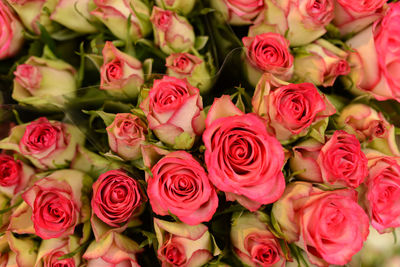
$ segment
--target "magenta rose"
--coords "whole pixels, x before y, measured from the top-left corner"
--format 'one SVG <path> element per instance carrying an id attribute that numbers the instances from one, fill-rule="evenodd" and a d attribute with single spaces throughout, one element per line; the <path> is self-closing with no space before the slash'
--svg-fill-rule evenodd
<path id="1" fill-rule="evenodd" d="M 147 200 L 138 182 L 133 178 L 129 176 L 122 170 L 111 170 L 101 175 L 96 182 L 93 183 L 93 196 L 91 202 L 91 206 L 93 211 L 92 218 L 92 226 L 97 238 L 102 235 L 97 224 L 97 219 L 114 228 L 121 228 L 122 231 L 127 227 L 129 222 L 135 220 L 142 211 L 142 206 Z M 95 214 L 98 218 L 93 218 Z"/>
<path id="2" fill-rule="evenodd" d="M 34 173 L 34 171 L 31 167 L 24 163 L 19 160 L 14 159 L 13 157 L 5 154 L 0 154 L 0 191 L 10 197 L 12 197 L 25 188 L 28 184 L 31 178 Z"/>
<path id="3" fill-rule="evenodd" d="M 148 133 L 147 126 L 140 118 L 132 114 L 128 113 L 120 113 L 115 116 L 113 123 L 106 128 L 108 136 L 109 145 L 111 150 L 121 157 L 126 160 L 135 160 L 141 157 L 141 145 L 145 143 L 146 137 L 145 135 Z"/>
<path id="4" fill-rule="evenodd" d="M 382 16 L 383 16 L 384 6 L 386 4 L 387 0 L 366 0 L 354 5 L 354 2 L 350 0 L 336 0 L 335 3 L 335 16 L 333 22 L 339 29 L 342 34 L 355 33 L 359 32 Z"/>
<path id="5" fill-rule="evenodd" d="M 147 98 L 141 103 L 140 107 L 146 115 L 150 128 L 161 141 L 177 149 L 190 149 L 196 137 L 201 135 L 204 129 L 205 117 L 202 100 L 198 89 L 190 85 L 186 80 L 182 80 L 172 77 L 165 76 L 159 80 L 155 80 Z"/>
<path id="6" fill-rule="evenodd" d="M 332 104 L 328 101 L 324 95 L 319 93 L 317 88 L 312 83 L 289 84 L 272 77 L 266 74 L 260 81 L 257 87 L 252 100 L 253 108 L 259 115 L 268 121 L 268 126 L 271 128 L 278 140 L 282 141 L 290 139 L 297 135 L 303 135 L 307 134 L 309 127 L 313 124 L 335 113 L 336 111 Z M 281 84 L 278 88 L 272 88 L 275 81 Z M 267 78 L 276 79 L 271 81 Z"/>
<path id="7" fill-rule="evenodd" d="M 368 217 L 363 210 L 357 203 L 357 191 L 350 189 L 346 189 L 330 191 L 324 191 L 318 188 L 313 187 L 311 183 L 296 182 L 288 185 L 282 198 L 275 203 L 272 210 L 273 214 L 288 242 L 294 242 L 306 251 L 310 262 L 318 266 L 341 265 L 347 264 L 351 259 L 362 247 L 369 233 L 369 224 Z"/>
<path id="8" fill-rule="evenodd" d="M 395 228 L 400 226 L 400 211 L 398 208 L 400 201 L 400 163 L 397 157 L 391 157 L 371 151 L 371 152 L 367 154 L 369 166 L 369 174 L 365 182 L 365 193 L 362 199 L 371 221 L 371 225 L 381 233 L 390 232 Z"/>
<path id="9" fill-rule="evenodd" d="M 12 10 L 7 4 L 0 0 L 0 60 L 3 59 L 14 56 L 19 51 L 22 46 L 24 39 L 22 33 L 23 28 L 20 22 Z"/>
<path id="10" fill-rule="evenodd" d="M 346 42 L 353 50 L 349 57 L 350 65 L 353 66 L 349 75 L 349 79 L 342 79 L 355 94 L 363 94 L 367 93 L 372 95 L 378 100 L 384 100 L 393 99 L 400 102 L 400 76 L 398 75 L 400 68 L 400 55 L 397 50 L 400 44 L 400 27 L 398 27 L 400 20 L 400 3 L 392 3 L 383 17 L 375 22 L 374 25 L 367 28 Z"/>
<path id="11" fill-rule="evenodd" d="M 257 35 L 254 37 L 245 37 L 242 39 L 246 52 L 246 71 L 250 84 L 255 85 L 258 81 L 264 71 L 270 73 L 283 80 L 288 80 L 291 78 L 293 71 L 293 61 L 294 59 L 289 50 L 289 42 L 280 34 L 270 32 Z"/>
<path id="12" fill-rule="evenodd" d="M 243 114 L 231 101 L 229 96 L 225 95 L 220 98 L 216 99 L 211 107 L 207 116 L 206 125 L 206 129 L 203 135 L 203 140 L 206 148 L 205 153 L 205 160 L 211 182 L 219 189 L 225 192 L 227 199 L 231 201 L 236 200 L 243 206 L 252 211 L 259 209 L 262 204 L 269 204 L 274 202 L 280 197 L 284 190 L 285 186 L 285 180 L 281 170 L 284 164 L 284 152 L 282 147 L 276 138 L 270 135 L 267 131 L 265 122 L 261 118 L 254 114 Z"/>
<path id="13" fill-rule="evenodd" d="M 264 0 L 212 0 L 211 5 L 220 12 L 221 12 L 224 18 L 229 24 L 234 25 L 248 25 L 253 24 L 254 20 L 258 17 L 265 7 Z"/>
<path id="14" fill-rule="evenodd" d="M 60 170 L 54 172 L 48 176 L 40 179 L 31 187 L 21 195 L 22 197 L 32 210 L 32 215 L 31 220 L 33 224 L 36 234 L 43 239 L 47 239 L 59 237 L 61 238 L 73 234 L 76 226 L 81 222 L 81 216 L 80 212 L 82 205 L 82 191 L 85 180 L 90 179 L 85 174 L 75 170 Z"/>
<path id="15" fill-rule="evenodd" d="M 188 153 L 184 151 L 175 151 L 165 156 L 154 165 L 151 170 L 153 176 L 148 179 L 148 186 L 147 191 L 152 208 L 154 212 L 160 215 L 168 215 L 170 212 L 175 215 L 183 222 L 190 225 L 196 225 L 202 222 L 210 221 L 218 206 L 218 198 L 214 188 L 210 183 L 208 176 L 203 167 Z"/>

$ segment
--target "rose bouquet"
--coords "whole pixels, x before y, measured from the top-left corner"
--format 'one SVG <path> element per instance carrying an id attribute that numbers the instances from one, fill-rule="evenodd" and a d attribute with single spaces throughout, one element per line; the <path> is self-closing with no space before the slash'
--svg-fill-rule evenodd
<path id="1" fill-rule="evenodd" d="M 400 228 L 400 152 L 397 142 L 400 113 L 400 5 L 397 1 L 368 0 L 358 3 L 348 0 L 34 0 L 0 0 L 0 266 L 40 267 L 143 266 L 184 267 L 211 266 L 345 266 L 398 266 L 400 256 L 393 246 L 379 253 L 370 246 Z"/>

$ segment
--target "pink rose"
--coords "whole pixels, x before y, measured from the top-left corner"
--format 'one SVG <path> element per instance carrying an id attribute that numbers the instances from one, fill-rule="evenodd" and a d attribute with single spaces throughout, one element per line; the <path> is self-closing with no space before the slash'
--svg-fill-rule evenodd
<path id="1" fill-rule="evenodd" d="M 7 4 L 1 1 L 0 4 L 0 60 L 6 58 L 11 57 L 18 53 L 18 52 L 22 46 L 24 40 L 22 33 L 23 28 L 20 22 L 11 9 Z"/>
<path id="2" fill-rule="evenodd" d="M 55 238 L 44 240 L 41 242 L 38 253 L 38 257 L 36 261 L 35 267 L 43 266 L 46 267 L 60 267 L 58 266 L 67 267 L 79 267 L 81 260 L 81 256 L 79 252 L 72 257 L 64 259 L 59 259 L 59 258 L 68 254 L 79 248 L 79 237 L 72 235 L 66 238 Z"/>
<path id="3" fill-rule="evenodd" d="M 291 46 L 300 46 L 308 44 L 319 38 L 326 33 L 325 27 L 331 22 L 334 16 L 334 0 L 303 0 L 291 1 L 265 0 L 266 7 L 263 13 L 258 17 L 253 26 L 250 27 L 249 32 L 249 36 L 253 36 L 269 32 L 275 32 L 285 36 L 289 41 Z"/>
<path id="4" fill-rule="evenodd" d="M 398 49 L 400 42 L 400 27 L 396 26 L 400 24 L 400 3 L 392 3 L 389 7 L 384 17 L 376 22 L 371 26 L 359 33 L 346 43 L 355 51 L 351 53 L 349 58 L 350 64 L 354 66 L 349 75 L 350 80 L 344 80 L 349 86 L 352 91 L 357 94 L 368 93 L 372 95 L 378 100 L 383 100 L 392 99 L 400 101 L 400 77 L 398 74 L 400 66 L 400 56 Z"/>
<path id="5" fill-rule="evenodd" d="M 133 178 L 127 175 L 124 171 L 118 170 L 111 170 L 101 175 L 96 182 L 93 183 L 93 196 L 91 202 L 91 206 L 93 211 L 92 218 L 92 227 L 97 240 L 103 233 L 98 232 L 105 227 L 98 227 L 97 219 L 114 228 L 120 228 L 121 232 L 127 227 L 129 223 L 135 220 L 141 214 L 143 205 L 147 200 L 138 182 Z"/>
<path id="6" fill-rule="evenodd" d="M 148 186 L 147 191 L 153 211 L 160 215 L 168 215 L 170 212 L 178 217 L 181 221 L 190 225 L 195 225 L 204 222 L 210 221 L 218 206 L 218 197 L 203 167 L 189 153 L 182 151 L 175 151 L 165 156 L 154 165 L 151 170 L 153 177 L 148 178 Z"/>
<path id="7" fill-rule="evenodd" d="M 110 232 L 107 236 L 98 241 L 94 240 L 89 246 L 83 256 L 83 257 L 87 262 L 87 267 L 109 266 L 122 267 L 140 267 L 137 261 L 136 254 L 142 251 L 138 244 L 132 240 L 132 239 L 114 232 Z"/>
<path id="8" fill-rule="evenodd" d="M 232 225 L 230 235 L 234 249 L 234 251 L 241 261 L 248 266 L 254 267 L 285 266 L 285 257 L 278 239 L 268 230 L 267 225 L 259 220 L 255 214 L 251 213 L 244 213 L 231 223 Z"/>
<path id="9" fill-rule="evenodd" d="M 361 150 L 361 146 L 356 137 L 341 130 L 337 130 L 324 145 L 316 141 L 308 140 L 299 144 L 293 148 L 294 152 L 294 156 L 290 161 L 291 169 L 296 172 L 299 171 L 298 177 L 306 180 L 316 182 L 321 182 L 332 185 L 339 186 L 346 186 L 354 188 L 358 187 L 364 180 L 368 174 L 367 161 L 365 154 Z"/>
<path id="10" fill-rule="evenodd" d="M 31 167 L 19 160 L 17 160 L 10 156 L 5 154 L 0 154 L 0 191 L 6 195 L 11 198 L 12 197 L 25 188 L 28 184 L 31 178 L 34 173 L 34 171 Z"/>
<path id="11" fill-rule="evenodd" d="M 100 69 L 101 77 L 100 88 L 115 96 L 134 98 L 138 95 L 141 86 L 144 82 L 144 75 L 141 62 L 137 59 L 117 49 L 109 40 L 105 45 L 102 52 L 104 62 Z"/>
<path id="12" fill-rule="evenodd" d="M 395 132 L 395 126 L 389 123 L 385 118 L 382 113 L 378 112 L 369 106 L 362 104 L 351 104 L 341 109 L 340 115 L 337 119 L 338 126 L 350 133 L 355 135 L 361 142 L 366 142 L 367 147 L 375 149 L 388 155 L 400 155 L 399 149 L 396 143 Z"/>
<path id="13" fill-rule="evenodd" d="M 335 3 L 335 16 L 333 22 L 339 29 L 342 34 L 355 33 L 359 32 L 372 23 L 381 17 L 384 10 L 384 6 L 387 1 L 385 0 L 367 0 L 363 1 L 356 5 L 350 0 L 336 0 Z"/>
<path id="14" fill-rule="evenodd" d="M 344 265 L 350 262 L 352 256 L 360 250 L 369 233 L 369 226 L 368 217 L 363 210 L 357 203 L 357 191 L 350 189 L 346 189 L 330 191 L 326 191 L 313 187 L 311 183 L 297 182 L 288 185 L 282 198 L 274 204 L 272 211 L 288 242 L 294 242 L 305 250 L 311 263 L 318 265 L 316 266 Z"/>
<path id="15" fill-rule="evenodd" d="M 234 25 L 248 25 L 253 24 L 254 21 L 258 16 L 263 11 L 265 7 L 264 0 L 211 0 L 211 6 L 218 10 L 222 14 L 224 18 L 229 24 Z"/>
<path id="16" fill-rule="evenodd" d="M 202 266 L 211 260 L 216 255 L 220 254 L 220 251 L 214 241 L 206 226 L 202 224 L 192 226 L 187 224 L 164 221 L 154 218 L 154 224 L 155 232 L 157 237 L 158 245 L 157 255 L 162 264 L 163 267 L 179 267 Z"/>
<path id="17" fill-rule="evenodd" d="M 396 157 L 391 157 L 371 151 L 370 153 L 367 153 L 369 168 L 369 174 L 365 182 L 365 192 L 362 201 L 370 218 L 372 226 L 381 233 L 390 232 L 395 228 L 400 226 L 400 210 L 397 208 L 400 202 L 400 160 Z"/>
<path id="18" fill-rule="evenodd" d="M 270 75 L 266 75 L 261 78 L 254 94 L 252 102 L 254 110 L 262 117 L 268 121 L 268 127 L 274 132 L 277 139 L 281 141 L 290 139 L 297 135 L 306 135 L 310 126 L 315 123 L 335 113 L 335 109 L 331 103 L 326 99 L 324 95 L 319 93 L 316 87 L 312 83 L 290 84 L 278 80 Z M 279 87 L 271 89 L 274 85 Z"/>
<path id="19" fill-rule="evenodd" d="M 40 179 L 21 196 L 32 210 L 32 215 L 31 220 L 33 224 L 36 234 L 43 239 L 47 239 L 59 237 L 61 238 L 73 234 L 75 228 L 81 221 L 80 211 L 82 206 L 81 198 L 83 185 L 85 180 L 91 179 L 81 172 L 74 170 L 60 170 L 54 172 L 48 176 Z"/>
<path id="20" fill-rule="evenodd" d="M 30 123 L 16 126 L 12 129 L 10 135 L 0 142 L 0 148 L 14 150 L 30 160 L 35 166 L 41 169 L 53 169 L 60 168 L 60 166 L 68 166 L 70 162 L 74 157 L 76 153 L 77 144 L 83 144 L 84 138 L 79 129 L 74 126 L 56 121 L 49 121 L 46 117 L 42 117 Z"/>
<path id="21" fill-rule="evenodd" d="M 148 35 L 151 31 L 151 27 L 149 19 L 150 11 L 146 4 L 139 0 L 93 0 L 97 8 L 90 13 L 97 18 L 119 39 L 127 41 L 128 35 L 131 40 L 135 41 Z M 128 29 L 128 18 L 130 18 L 130 26 Z"/>
<path id="22" fill-rule="evenodd" d="M 108 136 L 109 145 L 111 150 L 121 157 L 126 160 L 135 160 L 141 157 L 141 145 L 145 143 L 146 137 L 145 135 L 148 134 L 147 125 L 138 117 L 132 114 L 128 113 L 120 113 L 115 116 L 114 121 L 106 128 Z"/>
<path id="23" fill-rule="evenodd" d="M 285 180 L 281 170 L 285 162 L 283 149 L 278 140 L 267 132 L 265 123 L 262 119 L 254 114 L 245 114 L 238 109 L 231 101 L 229 96 L 225 95 L 220 98 L 216 99 L 211 107 L 207 116 L 206 125 L 206 129 L 203 135 L 203 140 L 206 148 L 205 153 L 205 160 L 211 182 L 219 189 L 225 192 L 227 199 L 231 201 L 236 200 L 243 206 L 252 211 L 259 209 L 262 204 L 269 204 L 274 202 L 280 197 L 284 190 L 285 186 Z"/>
<path id="24" fill-rule="evenodd" d="M 185 17 L 181 16 L 174 12 L 156 7 L 153 7 L 152 15 L 150 19 L 153 25 L 155 43 L 164 53 L 169 54 L 175 53 L 186 52 L 194 46 L 195 38 L 195 34 L 192 26 Z"/>
<path id="25" fill-rule="evenodd" d="M 289 42 L 280 34 L 270 32 L 257 35 L 254 37 L 245 37 L 242 39 L 246 52 L 246 72 L 250 83 L 254 85 L 256 84 L 263 73 L 268 72 L 283 80 L 288 80 L 291 78 L 293 70 L 293 57 L 290 53 L 289 46 Z"/>
<path id="26" fill-rule="evenodd" d="M 140 107 L 146 115 L 150 128 L 160 140 L 169 145 L 173 146 L 177 149 L 190 149 L 196 137 L 201 135 L 204 129 L 205 117 L 203 109 L 202 99 L 198 89 L 188 84 L 186 80 L 182 80 L 172 77 L 165 76 L 159 80 L 155 80 L 147 98 L 141 103 Z"/>

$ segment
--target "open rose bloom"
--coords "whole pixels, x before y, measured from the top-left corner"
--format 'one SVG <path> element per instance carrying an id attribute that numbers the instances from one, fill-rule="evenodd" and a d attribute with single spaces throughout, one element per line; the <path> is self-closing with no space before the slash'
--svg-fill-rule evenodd
<path id="1" fill-rule="evenodd" d="M 0 59 L 7 58 L 13 56 L 18 52 L 22 45 L 24 40 L 22 34 L 23 27 L 22 27 L 21 23 L 12 10 L 6 3 L 0 2 L 0 20 L 1 24 L 0 29 Z"/>

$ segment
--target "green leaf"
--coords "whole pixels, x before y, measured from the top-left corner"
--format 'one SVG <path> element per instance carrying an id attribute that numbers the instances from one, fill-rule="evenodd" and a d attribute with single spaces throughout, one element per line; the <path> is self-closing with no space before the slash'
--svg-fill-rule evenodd
<path id="1" fill-rule="evenodd" d="M 207 36 L 197 36 L 195 42 L 194 47 L 196 50 L 200 50 L 204 48 L 206 45 L 208 41 L 209 37 Z"/>
<path id="2" fill-rule="evenodd" d="M 84 113 L 89 115 L 91 116 L 90 121 L 93 121 L 94 118 L 99 117 L 103 120 L 106 126 L 107 126 L 111 125 L 114 120 L 116 115 L 111 113 L 107 113 L 103 111 L 100 110 L 96 111 L 89 111 L 83 110 Z"/>
<path id="3" fill-rule="evenodd" d="M 321 143 L 325 143 L 325 131 L 327 128 L 329 122 L 329 118 L 326 118 L 322 120 L 311 126 L 309 135 L 316 140 Z"/>
<path id="4" fill-rule="evenodd" d="M 88 246 L 91 241 L 92 240 L 89 240 L 87 241 L 76 249 L 70 253 L 64 255 L 58 258 L 58 260 L 61 260 L 71 258 L 75 256 L 75 255 L 81 251 L 85 250 Z"/>
<path id="5" fill-rule="evenodd" d="M 10 211 L 14 208 L 20 205 L 23 201 L 23 199 L 21 199 L 18 201 L 13 205 L 7 208 L 0 210 L 0 214 L 2 214 L 6 213 Z"/>
<path id="6" fill-rule="evenodd" d="M 325 28 L 327 31 L 327 35 L 328 33 L 329 37 L 337 39 L 340 39 L 341 37 L 340 31 L 336 26 L 332 24 L 328 24 Z"/>
<path id="7" fill-rule="evenodd" d="M 84 46 L 84 42 L 81 42 L 80 47 L 80 49 L 79 53 L 77 53 L 80 57 L 80 66 L 78 71 L 77 82 L 77 88 L 80 88 L 82 84 L 83 78 L 84 80 L 85 64 L 85 55 Z"/>
<path id="8" fill-rule="evenodd" d="M 40 38 L 44 44 L 48 46 L 51 51 L 52 51 L 54 55 L 58 56 L 57 54 L 55 41 L 52 39 L 50 35 L 44 27 L 45 26 L 41 25 L 38 21 L 37 25 L 40 31 Z"/>

